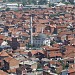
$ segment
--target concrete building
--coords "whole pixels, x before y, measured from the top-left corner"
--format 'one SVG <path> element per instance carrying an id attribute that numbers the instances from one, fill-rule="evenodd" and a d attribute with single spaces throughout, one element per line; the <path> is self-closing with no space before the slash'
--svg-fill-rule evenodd
<path id="1" fill-rule="evenodd" d="M 22 4 L 14 3 L 6 3 L 6 7 L 9 8 L 11 9 L 9 10 L 17 10 L 22 8 Z"/>
<path id="2" fill-rule="evenodd" d="M 14 10 L 18 9 L 18 4 L 16 3 L 6 3 L 6 7 L 9 8 L 11 9 L 9 10 Z"/>
<path id="3" fill-rule="evenodd" d="M 50 46 L 50 38 L 48 38 L 45 34 L 41 33 L 36 37 L 33 37 L 33 45 L 38 46 L 40 46 L 45 45 Z"/>

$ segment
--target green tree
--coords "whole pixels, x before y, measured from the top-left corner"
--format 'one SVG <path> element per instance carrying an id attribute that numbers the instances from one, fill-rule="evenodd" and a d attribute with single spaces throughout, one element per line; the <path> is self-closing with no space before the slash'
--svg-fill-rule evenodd
<path id="1" fill-rule="evenodd" d="M 10 11 L 10 8 L 6 8 L 6 11 Z"/>
<path id="2" fill-rule="evenodd" d="M 6 2 L 6 0 L 3 0 L 3 2 Z"/>
<path id="3" fill-rule="evenodd" d="M 41 69 L 42 67 L 42 66 L 38 61 L 37 65 L 37 69 Z"/>
<path id="4" fill-rule="evenodd" d="M 32 3 L 36 5 L 37 3 L 37 1 L 36 0 L 32 0 Z"/>
<path id="5" fill-rule="evenodd" d="M 44 5 L 42 4 L 47 4 L 47 1 L 45 0 L 39 0 L 39 4 Z"/>
<path id="6" fill-rule="evenodd" d="M 23 7 L 24 6 L 27 4 L 27 0 L 22 0 Z"/>
<path id="7" fill-rule="evenodd" d="M 15 2 L 15 0 L 8 0 L 8 2 Z"/>

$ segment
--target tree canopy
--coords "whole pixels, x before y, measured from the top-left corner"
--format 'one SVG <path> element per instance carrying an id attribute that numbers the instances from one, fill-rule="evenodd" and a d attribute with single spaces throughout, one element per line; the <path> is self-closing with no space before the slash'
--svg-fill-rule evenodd
<path id="1" fill-rule="evenodd" d="M 8 1 L 9 2 L 22 2 L 24 4 L 37 4 L 37 1 L 38 1 L 38 4 L 44 5 L 42 4 L 47 4 L 47 0 L 9 0 L 4 0 L 4 2 Z"/>

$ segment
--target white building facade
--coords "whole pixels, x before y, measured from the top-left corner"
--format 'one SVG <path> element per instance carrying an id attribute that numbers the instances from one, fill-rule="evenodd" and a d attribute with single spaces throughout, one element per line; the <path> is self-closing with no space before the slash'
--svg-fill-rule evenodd
<path id="1" fill-rule="evenodd" d="M 21 9 L 23 5 L 22 4 L 14 3 L 6 3 L 6 7 L 9 8 L 11 9 L 9 10 L 16 10 Z"/>
<path id="2" fill-rule="evenodd" d="M 40 46 L 45 45 L 50 46 L 51 41 L 50 38 L 46 37 L 46 35 L 41 33 L 41 34 L 37 36 L 39 37 L 34 37 L 33 40 L 33 45 L 36 46 Z"/>

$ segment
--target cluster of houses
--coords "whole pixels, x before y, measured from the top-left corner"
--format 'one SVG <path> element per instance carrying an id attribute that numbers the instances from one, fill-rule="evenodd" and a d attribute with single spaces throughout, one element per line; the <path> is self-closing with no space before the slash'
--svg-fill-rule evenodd
<path id="1" fill-rule="evenodd" d="M 41 9 L 31 9 L 24 11 L 14 11 L 12 10 L 8 11 L 4 11 L 0 12 L 0 75 L 75 75 L 75 6 L 73 5 L 62 5 L 64 6 L 49 7 L 51 8 Z M 31 27 L 30 23 L 31 21 L 31 16 L 29 16 L 33 14 L 32 21 L 32 30 Z M 34 42 L 31 45 L 30 41 Z M 32 40 L 31 38 L 32 36 Z"/>

